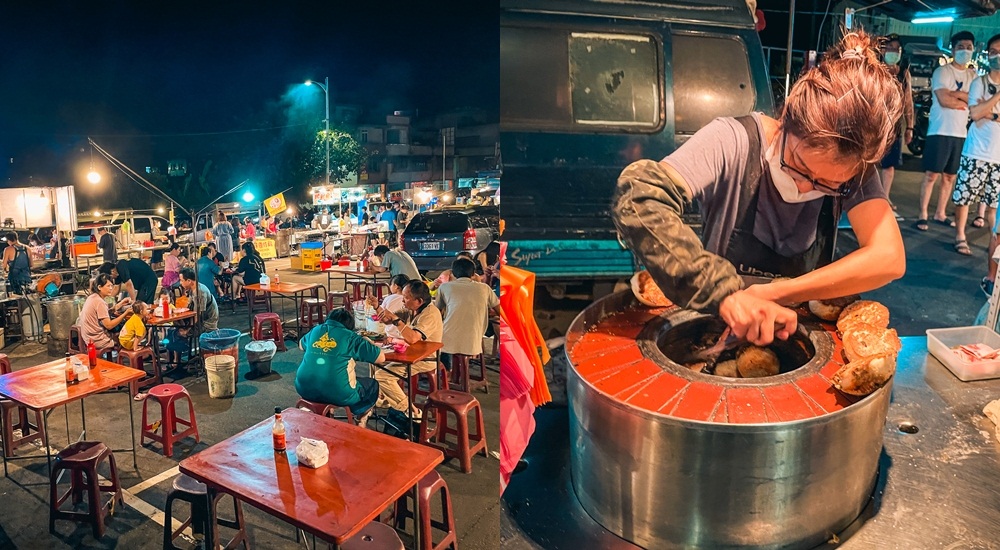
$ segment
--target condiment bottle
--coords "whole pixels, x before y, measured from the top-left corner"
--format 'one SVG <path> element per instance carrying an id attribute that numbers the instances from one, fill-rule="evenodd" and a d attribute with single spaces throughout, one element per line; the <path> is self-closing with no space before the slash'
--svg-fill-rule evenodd
<path id="1" fill-rule="evenodd" d="M 276 285 L 280 285 L 280 280 L 279 275 L 276 271 L 274 278 L 274 284 Z"/>
<path id="2" fill-rule="evenodd" d="M 95 368 L 97 365 L 97 355 L 96 348 L 92 340 L 88 344 L 87 349 L 89 365 L 90 368 Z"/>
<path id="3" fill-rule="evenodd" d="M 272 429 L 273 446 L 275 451 L 286 451 L 286 440 L 285 427 L 281 417 L 281 411 L 280 407 L 275 407 L 275 420 Z"/>
<path id="4" fill-rule="evenodd" d="M 65 372 L 66 382 L 68 385 L 77 383 L 78 381 L 75 371 L 71 362 L 71 354 L 67 353 L 65 355 Z"/>
<path id="5" fill-rule="evenodd" d="M 163 318 L 168 318 L 170 315 L 169 311 L 170 309 L 170 304 L 168 296 L 164 294 L 161 301 L 162 305 L 163 314 Z"/>

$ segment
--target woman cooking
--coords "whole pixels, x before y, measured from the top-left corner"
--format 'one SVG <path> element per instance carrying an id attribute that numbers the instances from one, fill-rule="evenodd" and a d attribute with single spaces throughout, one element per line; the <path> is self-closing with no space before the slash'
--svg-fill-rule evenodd
<path id="1" fill-rule="evenodd" d="M 905 255 L 899 230 L 879 180 L 876 166 L 893 140 L 902 108 L 900 85 L 880 61 L 876 40 L 863 32 L 851 32 L 828 51 L 820 64 L 803 75 L 791 89 L 779 121 L 759 113 L 744 117 L 715 119 L 663 161 L 640 160 L 625 169 L 619 179 L 612 212 L 619 232 L 669 299 L 682 306 L 719 314 L 736 336 L 761 346 L 788 337 L 797 327 L 797 314 L 781 305 L 816 299 L 829 299 L 876 289 L 904 275 Z M 858 250 L 832 262 L 837 223 L 841 211 L 845 211 L 859 242 Z M 695 198 L 701 201 L 704 224 L 702 240 L 679 217 Z M 768 284 L 744 287 L 740 275 L 789 278 Z"/>

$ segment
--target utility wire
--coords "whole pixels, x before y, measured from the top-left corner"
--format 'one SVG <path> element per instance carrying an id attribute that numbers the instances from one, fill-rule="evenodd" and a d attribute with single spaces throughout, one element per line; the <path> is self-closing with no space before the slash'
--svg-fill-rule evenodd
<path id="1" fill-rule="evenodd" d="M 221 135 L 242 134 L 253 133 L 307 126 L 307 123 L 285 125 L 245 130 L 236 130 L 209 132 L 172 133 L 156 134 L 89 134 L 85 136 L 81 134 L 46 134 L 16 133 L 0 131 L 0 135 L 11 136 L 37 137 L 42 136 L 47 137 L 70 138 L 92 137 L 105 138 L 126 138 L 149 137 L 155 138 L 170 137 L 188 137 Z"/>

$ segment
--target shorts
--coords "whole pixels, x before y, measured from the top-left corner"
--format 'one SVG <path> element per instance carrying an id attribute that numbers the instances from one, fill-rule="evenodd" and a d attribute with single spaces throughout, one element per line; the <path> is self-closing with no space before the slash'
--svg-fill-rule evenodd
<path id="1" fill-rule="evenodd" d="M 1000 197 L 1000 164 L 989 162 L 962 155 L 959 171 L 952 199 L 957 206 L 964 206 L 981 202 L 992 208 L 996 208 Z"/>
<path id="2" fill-rule="evenodd" d="M 965 139 L 953 136 L 931 135 L 927 137 L 923 155 L 922 165 L 925 172 L 940 173 L 955 175 L 958 171 Z"/>
<path id="3" fill-rule="evenodd" d="M 882 169 L 893 168 L 901 166 L 902 156 L 902 137 L 898 137 L 891 145 L 882 159 L 880 165 Z"/>

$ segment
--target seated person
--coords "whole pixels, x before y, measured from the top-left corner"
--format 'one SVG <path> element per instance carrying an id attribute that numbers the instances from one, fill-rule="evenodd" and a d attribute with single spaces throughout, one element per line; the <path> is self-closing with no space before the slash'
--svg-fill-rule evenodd
<path id="1" fill-rule="evenodd" d="M 380 321 L 396 327 L 408 345 L 421 341 L 442 342 L 443 323 L 441 313 L 431 301 L 430 292 L 426 284 L 420 280 L 411 280 L 403 286 L 402 293 L 405 309 L 397 314 L 380 307 L 376 311 Z M 378 370 L 375 377 L 390 407 L 390 418 L 398 422 L 411 409 L 407 393 L 400 388 L 398 376 L 392 375 L 406 376 L 407 368 L 405 364 L 390 363 L 383 369 Z M 435 371 L 438 362 L 433 358 L 412 364 L 412 374 Z M 414 418 L 420 418 L 420 409 L 415 409 Z"/>
<path id="2" fill-rule="evenodd" d="M 103 263 L 98 272 L 111 275 L 114 279 L 114 283 L 121 286 L 120 291 L 126 292 L 133 301 L 141 301 L 151 304 L 155 297 L 159 279 L 147 262 L 137 258 L 123 260 L 119 260 L 116 264 Z"/>
<path id="3" fill-rule="evenodd" d="M 152 308 L 144 302 L 139 301 L 134 303 L 131 307 L 133 314 L 126 322 L 122 330 L 119 335 L 119 342 L 123 350 L 133 351 L 139 349 L 145 344 L 144 340 L 147 334 L 147 330 L 145 324 L 152 315 Z"/>
<path id="4" fill-rule="evenodd" d="M 242 246 L 243 255 L 239 262 L 233 275 L 234 295 L 240 296 L 245 285 L 252 284 L 259 284 L 261 277 L 265 270 L 264 261 L 252 242 L 246 242 Z"/>
<path id="5" fill-rule="evenodd" d="M 189 307 L 198 315 L 198 321 L 201 326 L 199 332 L 218 330 L 219 310 L 214 295 L 205 284 L 196 280 L 194 270 L 190 268 L 182 268 L 180 272 L 181 287 L 185 290 L 189 298 Z"/>
<path id="6" fill-rule="evenodd" d="M 218 253 L 213 257 L 214 261 L 221 271 L 215 278 L 216 296 L 222 301 L 226 300 L 231 298 L 230 293 L 232 289 L 232 271 L 227 267 L 229 262 L 226 262 L 222 253 Z"/>
<path id="7" fill-rule="evenodd" d="M 201 256 L 197 261 L 195 265 L 197 272 L 197 278 L 200 283 L 205 285 L 216 299 L 218 296 L 215 284 L 215 277 L 221 274 L 221 269 L 214 259 L 214 256 L 210 256 L 214 247 L 208 246 L 201 249 Z"/>
<path id="8" fill-rule="evenodd" d="M 420 280 L 421 276 L 411 256 L 405 251 L 400 249 L 392 250 L 385 244 L 380 244 L 373 249 L 373 254 L 379 261 L 380 265 L 371 267 L 376 272 L 388 272 L 393 276 L 400 274 L 405 274 L 412 280 Z"/>
<path id="9" fill-rule="evenodd" d="M 391 278 L 389 285 L 390 294 L 384 297 L 382 302 L 381 307 L 389 311 L 394 312 L 405 309 L 402 293 L 402 289 L 410 280 L 405 274 L 400 274 Z M 373 308 L 379 304 L 373 304 Z"/>
<path id="10" fill-rule="evenodd" d="M 434 290 L 438 289 L 443 284 L 452 281 L 456 279 L 451 269 L 449 269 L 442 272 L 431 284 L 431 289 Z M 472 254 L 467 251 L 461 251 L 456 254 L 456 259 L 465 258 L 475 261 Z M 478 274 L 474 274 L 472 279 L 476 281 L 483 282 L 481 278 Z"/>
<path id="11" fill-rule="evenodd" d="M 105 298 L 113 295 L 115 287 L 111 275 L 102 273 L 92 280 L 90 289 L 91 293 L 86 300 L 75 323 L 80 327 L 83 347 L 92 342 L 97 349 L 111 349 L 115 347 L 115 340 L 110 332 L 127 318 L 132 315 L 132 311 L 127 307 L 131 302 L 130 298 L 125 298 L 109 309 Z M 123 308 L 124 312 L 119 313 Z"/>
<path id="12" fill-rule="evenodd" d="M 358 425 L 364 428 L 379 396 L 379 383 L 368 377 L 357 379 L 355 372 L 355 361 L 380 364 L 385 362 L 385 355 L 379 347 L 354 332 L 355 324 L 353 314 L 342 308 L 336 308 L 330 312 L 325 322 L 316 326 L 300 340 L 299 346 L 305 353 L 296 374 L 295 387 L 300 396 L 306 400 L 346 407 L 358 418 Z"/>
<path id="13" fill-rule="evenodd" d="M 499 314 L 499 298 L 488 285 L 474 280 L 475 270 L 474 262 L 466 258 L 457 258 L 452 265 L 453 281 L 444 284 L 438 290 L 434 303 L 440 310 L 444 311 L 443 330 L 443 340 L 444 346 L 441 351 L 441 359 L 447 368 L 451 369 L 451 355 L 456 354 L 475 356 L 483 354 L 482 339 L 488 327 L 489 313 Z"/>

